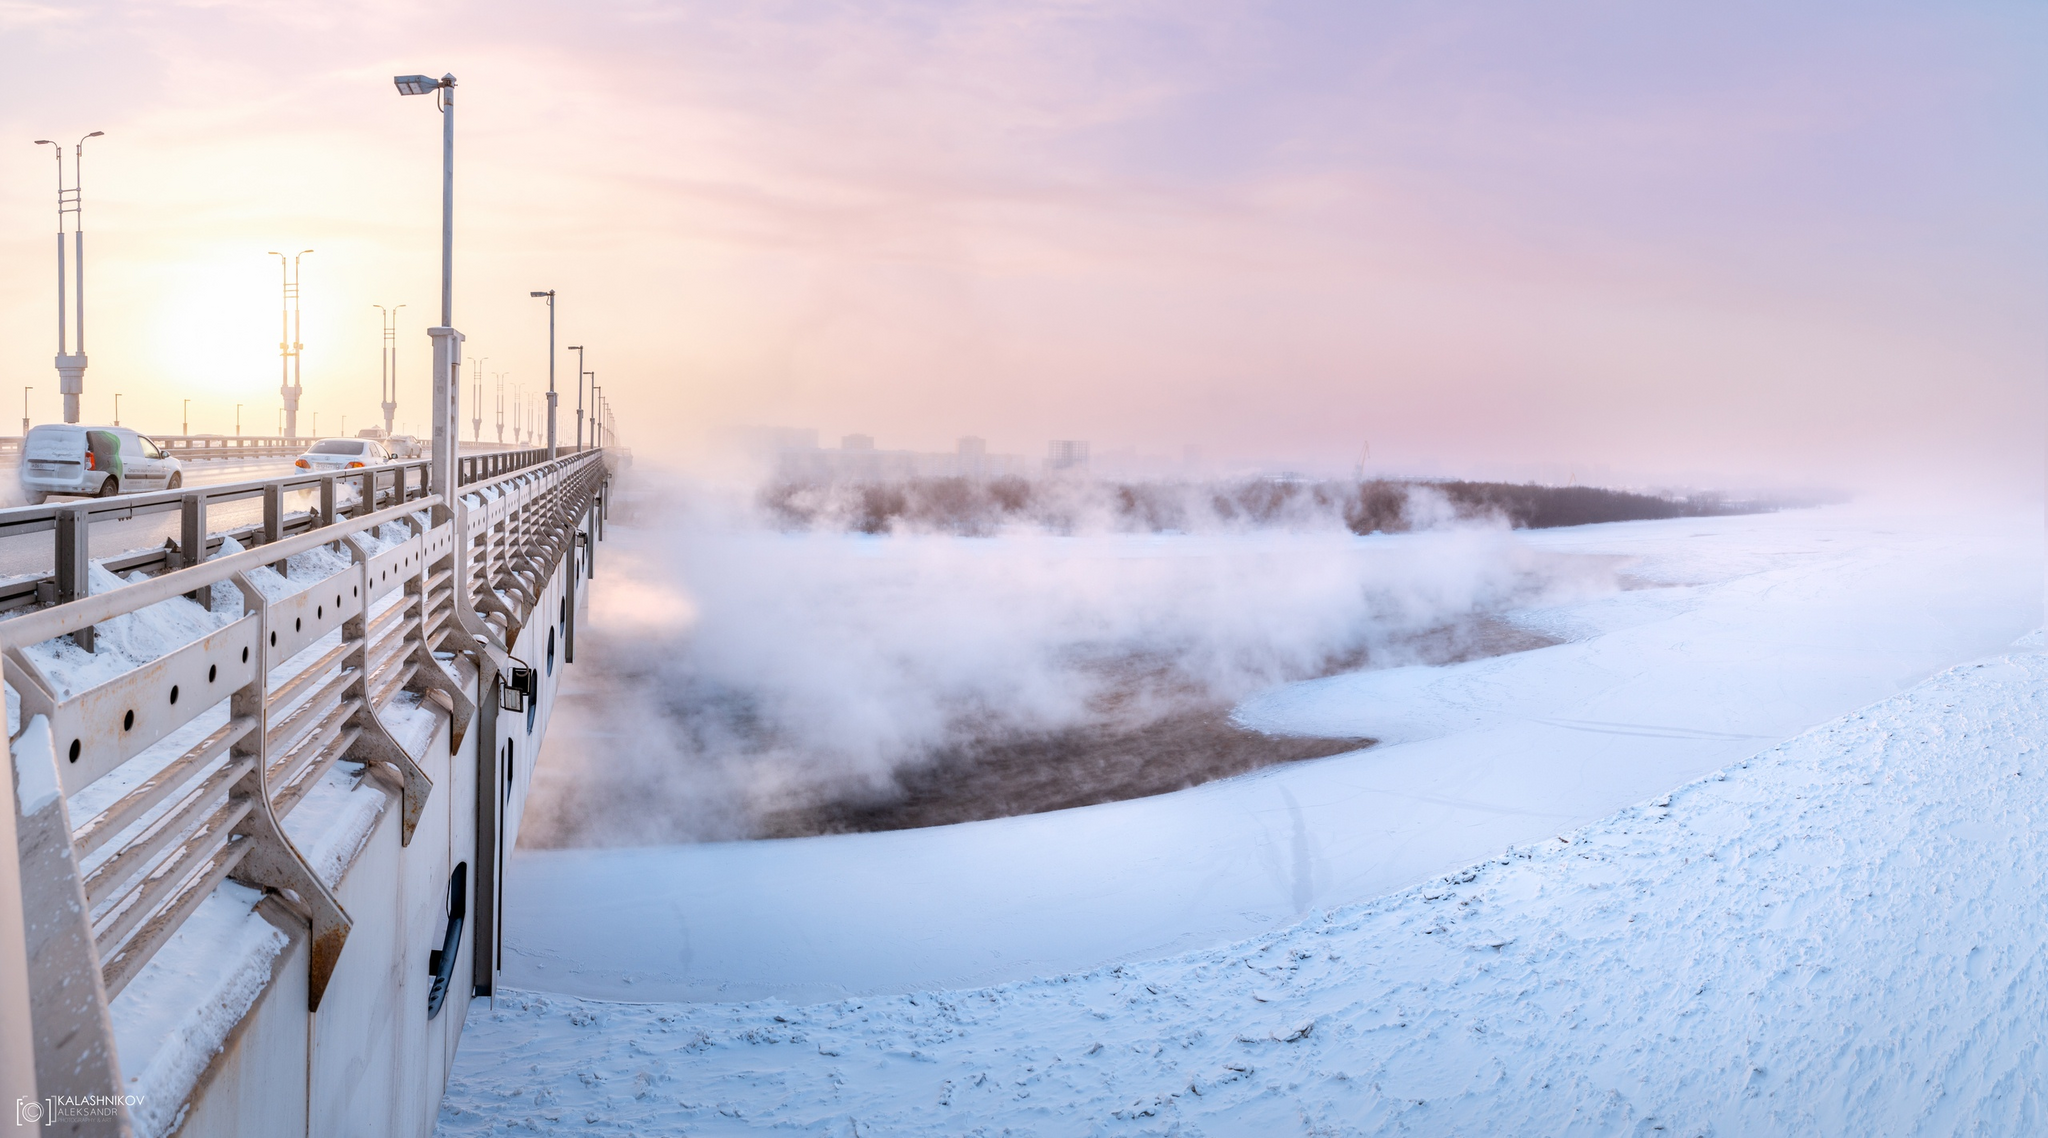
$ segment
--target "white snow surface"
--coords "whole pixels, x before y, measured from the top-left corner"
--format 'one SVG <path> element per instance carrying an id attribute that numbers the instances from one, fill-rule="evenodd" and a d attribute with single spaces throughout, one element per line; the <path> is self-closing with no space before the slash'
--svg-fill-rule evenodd
<path id="1" fill-rule="evenodd" d="M 1538 549 L 1629 557 L 1625 572 L 1655 586 L 1512 617 L 1572 640 L 1554 647 L 1449 667 L 1375 670 L 1279 688 L 1240 705 L 1240 720 L 1269 731 L 1381 738 L 1381 746 L 1151 798 L 928 830 L 644 849 L 517 852 L 507 872 L 505 982 L 517 988 L 612 1000 L 817 1002 L 859 996 L 976 988 L 1213 948 L 1294 924 L 1311 912 L 1354 905 L 1593 821 L 1905 689 L 1948 666 L 1998 651 L 2041 622 L 2041 533 L 2035 512 L 1956 514 L 1846 507 L 1758 516 L 1594 526 L 1516 535 Z"/>
<path id="2" fill-rule="evenodd" d="M 229 1035 L 268 984 L 274 961 L 289 943 L 285 934 L 254 911 L 261 891 L 229 881 L 218 886 L 108 1007 L 123 1075 L 123 1092 L 141 1097 L 132 1117 L 138 1138 L 152 1138 L 172 1132 L 182 1117 L 190 1093 Z"/>
<path id="3" fill-rule="evenodd" d="M 1675 791 L 1374 901 L 1311 912 L 1290 927 L 1226 947 L 971 990 L 847 998 L 829 1003 L 627 1004 L 511 991 L 474 1005 L 436 1133 L 740 1133 L 771 1129 L 831 1135 L 1868 1134 L 2038 1133 L 2043 1125 L 2048 966 L 2038 911 L 2048 854 L 2036 831 L 2048 799 L 2048 656 L 2024 650 L 1966 665 Z"/>

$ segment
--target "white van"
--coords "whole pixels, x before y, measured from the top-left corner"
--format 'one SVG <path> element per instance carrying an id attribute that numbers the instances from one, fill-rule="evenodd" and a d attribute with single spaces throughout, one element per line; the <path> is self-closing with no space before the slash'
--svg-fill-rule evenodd
<path id="1" fill-rule="evenodd" d="M 118 493 L 177 488 L 182 485 L 182 467 L 178 460 L 165 454 L 153 441 L 129 428 L 64 424 L 47 424 L 31 428 L 23 443 L 20 483 L 30 504 L 42 504 L 50 494 L 108 497 Z"/>

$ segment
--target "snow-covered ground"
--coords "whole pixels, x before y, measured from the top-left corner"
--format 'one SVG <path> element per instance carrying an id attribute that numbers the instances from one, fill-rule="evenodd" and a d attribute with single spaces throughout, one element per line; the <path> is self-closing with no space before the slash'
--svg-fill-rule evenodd
<path id="1" fill-rule="evenodd" d="M 627 1000 L 828 1000 L 842 996 L 975 987 L 1226 944 L 1293 922 L 1311 910 L 1366 901 L 1459 865 L 1595 820 L 1896 692 L 1955 662 L 1997 651 L 2041 621 L 2040 521 L 2032 513 L 1956 518 L 1846 508 L 1748 517 L 1627 524 L 1519 534 L 1538 548 L 1630 556 L 1635 577 L 1670 584 L 1518 616 L 1573 641 L 1550 648 L 1450 667 L 1373 671 L 1281 688 L 1242 707 L 1242 718 L 1265 729 L 1385 739 L 1369 750 L 1137 801 L 936 829 L 784 841 L 516 854 L 507 876 L 506 982 L 521 988 Z"/>
<path id="2" fill-rule="evenodd" d="M 2027 650 L 1965 666 L 1678 790 L 1376 901 L 1310 913 L 1291 927 L 1224 948 L 973 990 L 851 998 L 823 1004 L 630 1004 L 511 992 L 473 1010 L 437 1132 L 733 1134 L 768 1129 L 831 1135 L 1322 1134 L 2028 1134 L 2048 1123 L 2040 1026 L 2048 1012 L 2048 957 L 2039 910 L 2048 857 L 2037 831 L 2048 800 L 2048 656 Z"/>
<path id="3" fill-rule="evenodd" d="M 441 1120 L 448 1136 L 501 1130 L 725 1133 L 772 1127 L 819 1133 L 2019 1133 L 2034 1127 L 2044 1061 L 2035 1037 L 2048 995 L 2035 902 L 2048 862 L 2032 835 L 2043 806 L 2046 659 L 2034 649 L 1994 656 L 2041 617 L 2040 534 L 2035 516 L 1919 517 L 1843 509 L 1761 517 L 1632 524 L 1523 535 L 1543 548 L 1627 555 L 1651 588 L 1516 617 L 1571 642 L 1469 665 L 1363 673 L 1277 689 L 1239 708 L 1243 720 L 1270 729 L 1377 736 L 1384 746 L 1135 802 L 923 831 L 661 849 L 520 854 L 509 871 L 507 979 L 517 990 L 473 1011 Z"/>

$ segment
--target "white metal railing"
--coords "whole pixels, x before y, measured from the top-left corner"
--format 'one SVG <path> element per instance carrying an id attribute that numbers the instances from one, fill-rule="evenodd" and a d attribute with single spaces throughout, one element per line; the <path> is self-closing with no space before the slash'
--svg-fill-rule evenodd
<path id="1" fill-rule="evenodd" d="M 152 578 L 0 620 L 5 677 L 19 694 L 22 731 L 11 740 L 23 792 L 18 832 L 39 1082 L 47 1093 L 109 1093 L 118 1083 L 105 1008 L 220 883 L 231 878 L 282 895 L 311 927 L 310 1005 L 317 1007 L 349 932 L 350 918 L 284 835 L 280 823 L 337 762 L 358 763 L 402 797 L 401 840 L 408 844 L 432 787 L 419 762 L 386 726 L 385 715 L 403 692 L 447 715 L 452 748 L 459 743 L 479 703 L 451 666 L 466 653 L 480 682 L 492 682 L 582 526 L 601 525 L 604 456 L 592 450 L 462 486 L 453 501 L 408 488 L 403 470 L 381 487 L 372 474 L 352 517 L 335 508 L 332 486 L 297 534 L 272 525 L 261 545 L 184 566 L 171 557 Z M 236 615 L 216 614 L 203 634 L 113 678 L 76 692 L 45 666 L 50 652 L 33 648 L 61 637 L 90 652 L 93 626 L 159 606 L 214 602 L 216 584 L 240 602 Z M 272 568 L 324 549 L 347 557 L 346 567 L 309 578 L 303 565 L 288 579 Z M 33 795 L 37 763 L 49 772 L 52 794 Z M 67 801 L 91 801 L 91 816 L 73 821 Z"/>

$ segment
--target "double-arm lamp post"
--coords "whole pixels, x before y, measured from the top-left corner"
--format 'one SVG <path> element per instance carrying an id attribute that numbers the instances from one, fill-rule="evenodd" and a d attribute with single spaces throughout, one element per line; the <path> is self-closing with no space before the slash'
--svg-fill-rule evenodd
<path id="1" fill-rule="evenodd" d="M 315 250 L 307 249 L 289 256 L 276 250 L 267 254 L 281 257 L 282 294 L 280 351 L 281 355 L 281 383 L 280 392 L 283 402 L 283 434 L 297 439 L 297 416 L 303 392 L 300 362 L 303 344 L 299 342 L 300 330 L 299 294 L 300 290 L 300 258 Z"/>
<path id="2" fill-rule="evenodd" d="M 94 131 L 80 138 L 74 148 L 73 178 L 71 187 L 65 187 L 61 144 L 50 140 L 36 140 L 37 145 L 52 145 L 57 164 L 58 185 L 57 274 L 57 310 L 59 337 L 55 366 L 59 376 L 65 423 L 78 423 L 80 415 L 79 403 L 86 366 L 84 307 L 85 296 L 82 215 L 82 144 L 89 138 L 102 136 L 104 132 Z M 67 351 L 66 280 L 65 214 L 71 214 L 76 260 L 75 353 Z"/>

